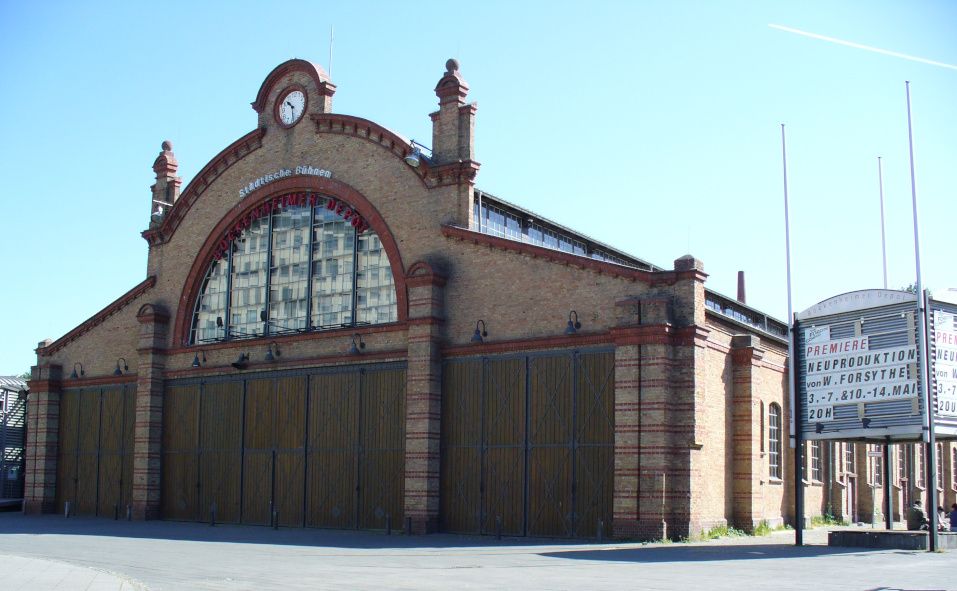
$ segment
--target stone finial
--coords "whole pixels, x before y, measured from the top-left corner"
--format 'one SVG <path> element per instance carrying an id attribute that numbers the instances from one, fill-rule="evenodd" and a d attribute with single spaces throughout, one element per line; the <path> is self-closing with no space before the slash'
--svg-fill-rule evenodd
<path id="1" fill-rule="evenodd" d="M 158 178 L 162 175 L 173 177 L 178 169 L 178 163 L 172 150 L 172 142 L 168 140 L 164 140 L 161 145 L 162 150 L 154 162 L 153 169 Z"/>
<path id="2" fill-rule="evenodd" d="M 459 72 L 459 64 L 457 60 L 450 58 L 446 63 L 446 71 L 443 76 L 439 81 L 435 89 L 436 94 L 439 98 L 440 105 L 451 103 L 458 105 L 464 105 L 469 88 L 468 84 L 461 76 Z"/>

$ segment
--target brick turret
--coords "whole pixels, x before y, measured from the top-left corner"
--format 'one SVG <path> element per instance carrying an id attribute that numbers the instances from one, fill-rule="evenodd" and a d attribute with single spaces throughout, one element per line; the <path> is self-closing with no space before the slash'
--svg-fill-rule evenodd
<path id="1" fill-rule="evenodd" d="M 162 150 L 154 162 L 153 169 L 156 175 L 156 183 L 150 187 L 152 193 L 150 227 L 157 226 L 168 212 L 169 206 L 163 203 L 171 205 L 179 198 L 182 179 L 176 176 L 178 163 L 172 150 L 172 143 L 166 139 L 161 146 Z"/>
<path id="2" fill-rule="evenodd" d="M 430 114 L 433 123 L 432 160 L 433 164 L 440 165 L 463 161 L 470 161 L 474 159 L 474 124 L 477 107 L 475 103 L 466 104 L 465 99 L 469 90 L 469 86 L 459 73 L 459 65 L 456 59 L 449 59 L 446 63 L 446 72 L 435 87 L 435 92 L 439 99 L 439 110 Z"/>

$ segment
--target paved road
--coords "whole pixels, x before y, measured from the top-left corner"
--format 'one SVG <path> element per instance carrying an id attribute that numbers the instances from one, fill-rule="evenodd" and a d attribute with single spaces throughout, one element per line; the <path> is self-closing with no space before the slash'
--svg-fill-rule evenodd
<path id="1" fill-rule="evenodd" d="M 587 544 L 443 535 L 405 537 L 373 533 L 302 529 L 278 531 L 260 527 L 154 522 L 131 522 L 54 516 L 26 517 L 17 513 L 0 513 L 0 590 L 162 590 L 369 589 L 451 589 L 592 590 L 615 589 L 644 590 L 727 589 L 758 591 L 765 589 L 838 590 L 957 590 L 957 552 L 938 553 L 892 550 L 886 551 L 826 547 L 824 530 L 808 531 L 805 548 L 793 547 L 793 533 L 782 532 L 759 538 L 734 538 L 695 544 Z"/>

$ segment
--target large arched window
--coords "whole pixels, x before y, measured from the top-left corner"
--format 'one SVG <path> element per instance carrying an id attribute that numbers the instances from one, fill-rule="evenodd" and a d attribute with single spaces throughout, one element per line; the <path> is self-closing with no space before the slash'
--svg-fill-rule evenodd
<path id="1" fill-rule="evenodd" d="M 379 238 L 351 208 L 335 199 L 312 194 L 293 194 L 270 199 L 247 214 L 223 237 L 216 258 L 210 266 L 196 302 L 190 340 L 192 344 L 353 326 L 397 321 L 396 291 L 389 261 Z"/>

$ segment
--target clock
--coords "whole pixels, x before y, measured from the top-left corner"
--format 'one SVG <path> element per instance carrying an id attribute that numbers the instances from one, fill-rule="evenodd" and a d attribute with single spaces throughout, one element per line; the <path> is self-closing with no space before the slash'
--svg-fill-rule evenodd
<path id="1" fill-rule="evenodd" d="M 304 113 L 306 105 L 306 98 L 305 93 L 301 90 L 295 89 L 282 94 L 279 100 L 277 113 L 280 124 L 286 127 L 290 127 L 299 121 L 302 117 Z"/>

